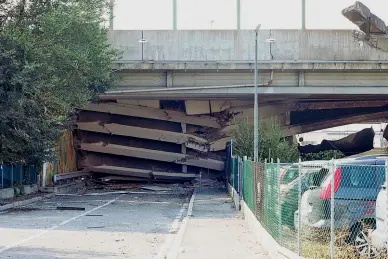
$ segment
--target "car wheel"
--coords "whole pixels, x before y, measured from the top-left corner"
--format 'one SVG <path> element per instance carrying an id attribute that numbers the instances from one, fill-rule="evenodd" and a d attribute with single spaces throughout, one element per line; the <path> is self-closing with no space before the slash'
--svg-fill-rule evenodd
<path id="1" fill-rule="evenodd" d="M 358 229 L 358 231 L 355 236 L 354 243 L 357 255 L 362 258 L 377 258 L 378 254 L 378 252 L 376 248 L 372 246 L 371 240 L 368 235 L 368 231 L 361 226 Z"/>

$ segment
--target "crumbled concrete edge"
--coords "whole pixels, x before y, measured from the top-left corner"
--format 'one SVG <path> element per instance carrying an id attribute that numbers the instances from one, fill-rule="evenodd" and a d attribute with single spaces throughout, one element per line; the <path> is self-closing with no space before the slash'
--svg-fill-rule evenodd
<path id="1" fill-rule="evenodd" d="M 235 208 L 240 207 L 242 212 L 244 216 L 244 220 L 248 223 L 248 225 L 252 231 L 257 237 L 259 242 L 271 258 L 285 258 L 294 259 L 298 258 L 303 259 L 303 257 L 299 256 L 294 252 L 280 245 L 266 230 L 257 219 L 246 203 L 242 200 L 240 201 L 236 190 L 228 183 L 228 191 L 231 197 L 233 198 L 234 202 L 239 202 L 239 205 Z"/>
<path id="2" fill-rule="evenodd" d="M 10 209 L 19 207 L 31 204 L 42 200 L 45 199 L 53 197 L 56 194 L 47 194 L 47 195 L 36 197 L 29 199 L 15 202 L 2 206 L 0 206 L 0 211 L 4 211 Z"/>

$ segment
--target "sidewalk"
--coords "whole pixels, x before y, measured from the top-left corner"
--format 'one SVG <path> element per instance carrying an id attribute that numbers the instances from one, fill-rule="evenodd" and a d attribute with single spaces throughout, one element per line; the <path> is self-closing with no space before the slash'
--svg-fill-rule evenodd
<path id="1" fill-rule="evenodd" d="M 188 223 L 179 251 L 177 259 L 235 259 L 237 258 L 242 259 L 260 258 L 261 259 L 270 258 L 263 250 L 255 235 L 249 229 L 241 214 L 235 211 L 231 200 L 224 189 L 205 189 L 201 192 L 196 194 L 193 209 L 193 213 Z"/>

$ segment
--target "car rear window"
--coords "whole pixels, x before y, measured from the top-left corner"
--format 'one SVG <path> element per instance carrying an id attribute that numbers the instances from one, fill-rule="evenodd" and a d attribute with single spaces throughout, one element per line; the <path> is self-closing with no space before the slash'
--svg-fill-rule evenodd
<path id="1" fill-rule="evenodd" d="M 372 166 L 347 166 L 342 168 L 341 187 L 350 188 L 375 188 L 377 183 L 376 178 L 376 167 Z"/>
<path id="2" fill-rule="evenodd" d="M 289 168 L 285 174 L 282 180 L 283 183 L 289 183 L 291 182 L 298 177 L 299 171 L 298 173 L 298 168 L 297 166 L 293 166 Z"/>

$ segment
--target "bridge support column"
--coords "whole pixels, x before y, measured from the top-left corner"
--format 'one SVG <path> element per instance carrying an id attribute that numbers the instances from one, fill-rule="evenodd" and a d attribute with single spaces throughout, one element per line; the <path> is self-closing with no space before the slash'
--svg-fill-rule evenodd
<path id="1" fill-rule="evenodd" d="M 187 132 L 186 128 L 187 130 L 187 124 L 185 123 L 181 123 L 182 131 L 182 133 L 186 133 Z M 181 146 L 181 150 L 182 154 L 186 154 L 186 145 L 184 142 Z M 182 171 L 183 173 L 187 173 L 187 165 L 182 165 Z"/>

